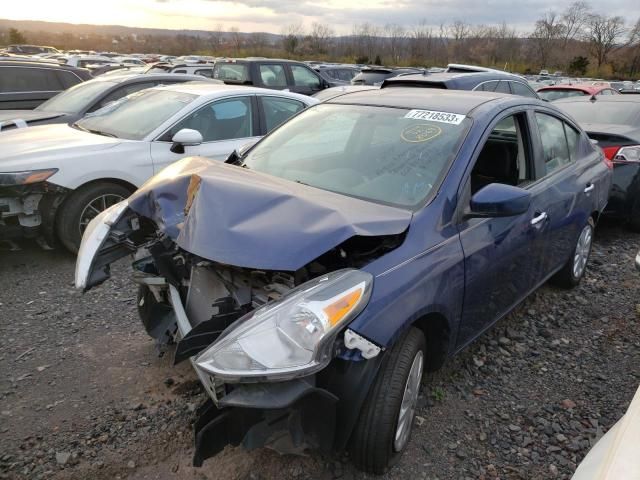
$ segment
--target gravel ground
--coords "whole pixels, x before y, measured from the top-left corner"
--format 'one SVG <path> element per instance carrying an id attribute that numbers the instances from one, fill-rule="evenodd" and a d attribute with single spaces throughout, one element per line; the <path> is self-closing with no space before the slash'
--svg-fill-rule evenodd
<path id="1" fill-rule="evenodd" d="M 250 452 L 231 447 L 199 469 L 191 468 L 193 410 L 206 398 L 187 362 L 171 368 L 169 354 L 160 357 L 136 318 L 134 292 L 126 262 L 115 265 L 113 280 L 83 296 L 72 287 L 74 257 L 61 252 L 46 252 L 26 243 L 20 252 L 0 251 L 0 478 L 129 479 L 356 479 L 373 478 L 357 472 L 345 457 L 325 457 L 314 453 L 304 457 L 282 456 L 266 449 Z M 569 292 L 546 285 L 437 374 L 425 379 L 411 442 L 400 463 L 382 478 L 469 479 L 528 479 L 569 478 L 592 444 L 621 417 L 640 382 L 640 279 L 632 264 L 640 242 L 640 236 L 606 224 L 599 226 L 588 272 L 580 287 Z"/>

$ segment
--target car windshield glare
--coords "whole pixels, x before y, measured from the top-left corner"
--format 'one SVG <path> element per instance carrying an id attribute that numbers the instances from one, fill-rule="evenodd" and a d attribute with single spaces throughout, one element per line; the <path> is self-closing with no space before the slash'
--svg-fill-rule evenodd
<path id="1" fill-rule="evenodd" d="M 449 164 L 455 156 L 472 121 L 463 115 L 442 114 L 440 121 L 420 119 L 409 110 L 397 108 L 330 104 L 322 104 L 311 108 L 284 124 L 252 149 L 245 158 L 244 167 L 318 188 L 371 201 L 404 208 L 414 209 L 423 203 L 442 179 Z"/>
<path id="2" fill-rule="evenodd" d="M 93 131 L 120 138 L 132 140 L 141 140 L 164 122 L 197 98 L 197 95 L 161 89 L 151 89 L 136 92 L 102 108 L 77 122 L 78 127 L 86 130 Z"/>
<path id="3" fill-rule="evenodd" d="M 100 96 L 109 89 L 115 85 L 115 83 L 106 81 L 88 81 L 90 82 L 81 83 L 70 88 L 53 97 L 36 108 L 36 111 L 70 113 L 68 114 L 79 113 L 89 106 Z"/>

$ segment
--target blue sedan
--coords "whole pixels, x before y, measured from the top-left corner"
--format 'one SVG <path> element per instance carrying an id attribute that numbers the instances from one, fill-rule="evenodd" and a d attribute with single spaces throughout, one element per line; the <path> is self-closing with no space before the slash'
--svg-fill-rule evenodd
<path id="1" fill-rule="evenodd" d="M 572 119 L 553 106 L 535 99 L 484 92 L 451 92 L 401 87 L 348 93 L 301 112 L 253 146 L 235 153 L 224 163 L 189 157 L 163 170 L 129 198 L 98 215 L 85 232 L 76 266 L 76 286 L 86 291 L 108 278 L 110 262 L 135 252 L 134 277 L 140 285 L 138 303 L 143 326 L 160 343 L 175 343 L 175 362 L 190 360 L 210 399 L 199 410 L 195 425 L 195 465 L 231 444 L 254 448 L 267 445 L 282 452 L 300 452 L 309 447 L 333 452 L 348 449 L 355 464 L 366 472 L 384 473 L 407 447 L 423 372 L 437 369 L 549 279 L 567 288 L 577 285 L 586 271 L 595 226 L 608 200 L 612 174 L 601 152 Z"/>

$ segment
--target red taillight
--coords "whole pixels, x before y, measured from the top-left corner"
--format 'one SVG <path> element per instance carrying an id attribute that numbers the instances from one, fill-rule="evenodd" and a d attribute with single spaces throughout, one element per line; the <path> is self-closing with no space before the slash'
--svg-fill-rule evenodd
<path id="1" fill-rule="evenodd" d="M 610 170 L 614 168 L 613 159 L 621 147 L 617 146 L 609 146 L 611 147 L 606 147 L 602 148 L 605 156 L 604 162 Z"/>
<path id="2" fill-rule="evenodd" d="M 606 158 L 611 161 L 615 156 L 620 149 L 622 147 L 616 146 L 609 146 L 611 147 L 606 147 L 602 148 Z"/>

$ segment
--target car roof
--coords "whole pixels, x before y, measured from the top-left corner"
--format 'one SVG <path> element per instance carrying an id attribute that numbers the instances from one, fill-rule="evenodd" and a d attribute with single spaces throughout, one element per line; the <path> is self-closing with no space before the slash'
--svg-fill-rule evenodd
<path id="1" fill-rule="evenodd" d="M 628 95 L 600 95 L 596 97 L 586 96 L 562 98 L 554 101 L 553 104 L 572 103 L 578 102 L 599 104 L 600 103 L 640 103 L 640 96 Z"/>
<path id="2" fill-rule="evenodd" d="M 340 104 L 365 105 L 411 109 L 422 109 L 447 112 L 459 114 L 467 114 L 479 106 L 489 102 L 495 102 L 502 99 L 511 100 L 515 103 L 521 103 L 525 101 L 542 105 L 544 102 L 531 98 L 491 92 L 451 91 L 436 89 L 417 89 L 413 87 L 395 87 L 397 88 L 363 90 L 342 95 L 325 101 L 326 104 Z"/>
<path id="3" fill-rule="evenodd" d="M 247 58 L 227 58 L 216 60 L 216 63 L 241 63 L 264 62 L 280 62 L 285 63 L 300 64 L 308 66 L 306 63 L 299 61 L 287 59 L 272 58 L 258 57 L 249 57 Z"/>
<path id="4" fill-rule="evenodd" d="M 526 84 L 526 80 L 518 76 L 504 72 L 471 72 L 467 73 L 457 72 L 442 72 L 444 73 L 422 74 L 412 74 L 389 78 L 383 84 L 383 88 L 390 86 L 401 85 L 417 85 L 424 84 L 443 85 L 448 88 L 459 89 L 472 88 L 483 82 L 497 80 L 504 80 L 519 81 Z"/>
<path id="5" fill-rule="evenodd" d="M 221 83 L 210 82 L 206 80 L 188 82 L 154 87 L 154 89 L 161 89 L 203 96 L 209 96 L 217 93 L 221 95 L 229 93 L 250 94 L 257 94 L 287 97 L 302 101 L 306 104 L 311 104 L 319 102 L 312 97 L 307 96 L 287 91 L 268 89 L 256 87 L 237 85 L 229 85 Z"/>
<path id="6" fill-rule="evenodd" d="M 605 89 L 611 89 L 611 87 L 607 85 L 601 85 L 579 84 L 557 84 L 555 85 L 547 86 L 539 88 L 537 91 L 569 90 L 577 90 L 593 94 L 597 93 Z"/>
<path id="7" fill-rule="evenodd" d="M 146 81 L 179 80 L 183 80 L 184 82 L 193 81 L 197 81 L 210 82 L 214 84 L 218 84 L 218 81 L 213 81 L 202 76 L 197 75 L 174 73 L 140 73 L 136 74 L 128 74 L 114 75 L 106 77 L 99 76 L 93 79 L 97 81 L 107 81 L 113 83 L 134 83 Z"/>
<path id="8" fill-rule="evenodd" d="M 0 66 L 16 66 L 31 67 L 52 68 L 64 70 L 69 70 L 76 71 L 80 70 L 87 71 L 86 69 L 81 68 L 63 64 L 61 64 L 55 61 L 46 61 L 36 60 L 32 61 L 24 60 L 6 60 L 0 56 Z"/>

